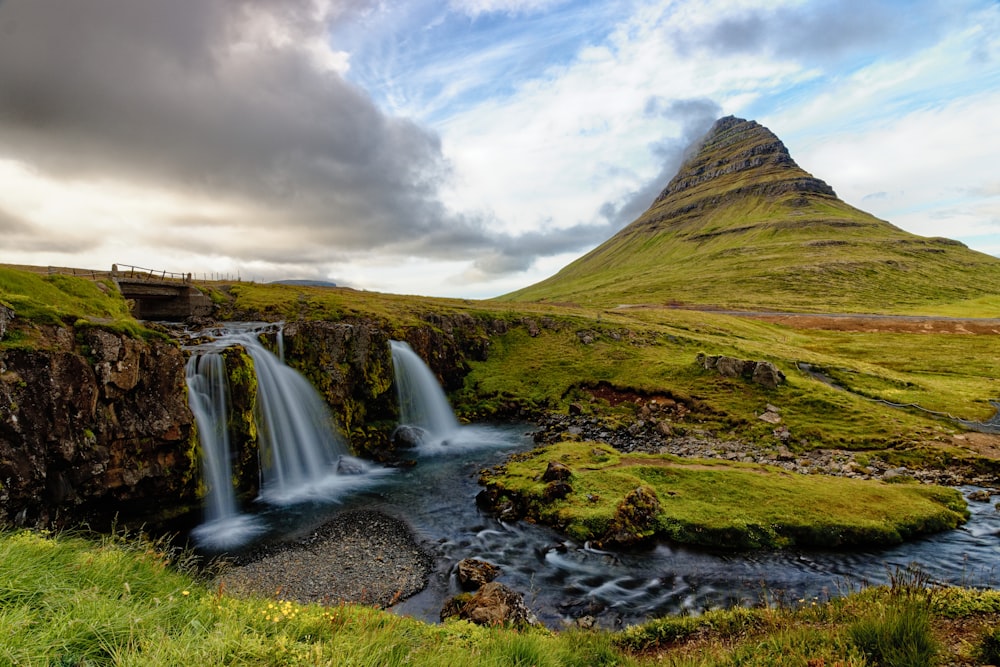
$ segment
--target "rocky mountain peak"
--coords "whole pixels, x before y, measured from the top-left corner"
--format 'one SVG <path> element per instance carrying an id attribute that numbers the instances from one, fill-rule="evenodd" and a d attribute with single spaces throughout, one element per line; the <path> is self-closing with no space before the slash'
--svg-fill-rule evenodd
<path id="1" fill-rule="evenodd" d="M 797 190 L 836 197 L 834 190 L 824 182 L 811 176 L 797 165 L 780 139 L 767 128 L 755 122 L 731 116 L 727 116 L 719 119 L 692 152 L 675 176 L 654 202 L 654 206 L 673 196 L 684 196 L 710 188 L 719 194 L 718 189 L 728 190 L 745 186 L 748 181 L 757 184 L 775 184 L 770 195 Z"/>

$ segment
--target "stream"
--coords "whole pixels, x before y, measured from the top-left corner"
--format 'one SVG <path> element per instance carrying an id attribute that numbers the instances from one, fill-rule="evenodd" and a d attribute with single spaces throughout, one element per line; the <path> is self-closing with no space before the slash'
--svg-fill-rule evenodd
<path id="1" fill-rule="evenodd" d="M 888 583 L 898 571 L 916 565 L 932 582 L 978 587 L 1000 588 L 997 564 L 1000 553 L 1000 514 L 991 502 L 968 502 L 972 516 L 966 526 L 888 549 L 840 551 L 715 552 L 664 543 L 642 551 L 604 552 L 566 539 L 548 528 L 523 522 L 504 523 L 481 512 L 476 505 L 479 471 L 533 446 L 527 425 L 464 425 L 445 444 L 420 455 L 414 467 L 371 477 L 366 484 L 332 502 L 319 501 L 268 509 L 258 516 L 273 532 L 298 531 L 318 526 L 339 512 L 354 509 L 378 510 L 408 522 L 437 565 L 425 590 L 393 607 L 395 612 L 437 623 L 444 600 L 460 591 L 452 571 L 459 560 L 472 556 L 501 566 L 499 581 L 519 592 L 544 624 L 555 629 L 580 619 L 607 629 L 637 623 L 666 614 L 765 602 L 810 603 L 845 594 L 863 586 Z M 962 488 L 966 495 L 975 488 Z"/>

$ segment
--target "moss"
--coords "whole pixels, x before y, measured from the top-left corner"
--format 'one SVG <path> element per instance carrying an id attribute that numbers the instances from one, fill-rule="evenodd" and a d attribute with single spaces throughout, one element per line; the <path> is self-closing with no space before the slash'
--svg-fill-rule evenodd
<path id="1" fill-rule="evenodd" d="M 230 346 L 222 351 L 229 384 L 229 413 L 227 425 L 232 453 L 235 458 L 233 469 L 235 487 L 243 493 L 256 493 L 259 482 L 259 471 L 258 436 L 256 415 L 258 386 L 253 360 L 242 346 Z"/>
<path id="2" fill-rule="evenodd" d="M 756 465 L 682 459 L 664 455 L 625 455 L 599 443 L 569 441 L 542 448 L 483 475 L 491 507 L 500 511 L 505 503 L 515 503 L 526 517 L 558 528 L 578 539 L 605 540 L 613 544 L 634 544 L 651 537 L 727 549 L 782 548 L 792 545 L 831 548 L 858 545 L 894 544 L 920 535 L 955 528 L 967 519 L 963 496 L 954 489 L 922 485 L 893 485 L 817 475 L 790 474 L 781 469 Z M 543 472 L 551 459 L 563 463 L 573 471 L 573 491 L 564 498 L 546 499 Z"/>

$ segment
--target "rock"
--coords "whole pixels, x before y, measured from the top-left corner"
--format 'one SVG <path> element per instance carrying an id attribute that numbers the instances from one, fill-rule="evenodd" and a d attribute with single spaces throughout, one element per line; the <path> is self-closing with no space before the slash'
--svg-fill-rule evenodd
<path id="1" fill-rule="evenodd" d="M 904 466 L 887 470 L 883 473 L 882 478 L 884 481 L 899 480 L 910 477 L 909 471 Z"/>
<path id="2" fill-rule="evenodd" d="M 337 474 L 350 475 L 360 475 L 365 473 L 365 468 L 359 461 L 352 458 L 341 455 L 338 459 L 336 470 Z"/>
<path id="3" fill-rule="evenodd" d="M 714 370 L 724 377 L 742 377 L 767 388 L 775 388 L 785 381 L 785 376 L 773 363 L 766 361 L 743 360 L 721 355 L 714 355 L 710 356 L 700 353 L 697 357 L 697 363 L 707 370 Z"/>
<path id="4" fill-rule="evenodd" d="M 398 449 L 412 449 L 417 447 L 425 441 L 429 435 L 427 431 L 419 426 L 409 425 L 399 425 L 393 431 L 391 437 L 392 444 Z"/>
<path id="5" fill-rule="evenodd" d="M 989 490 L 983 489 L 973 491 L 968 494 L 967 497 L 970 501 L 977 502 L 989 502 L 992 494 Z"/>
<path id="6" fill-rule="evenodd" d="M 573 402 L 568 407 L 568 414 L 571 416 L 578 416 L 583 414 L 583 406 L 579 403 Z"/>
<path id="7" fill-rule="evenodd" d="M 760 415 L 758 419 L 767 423 L 776 425 L 782 422 L 780 415 L 774 412 L 767 411 Z"/>
<path id="8" fill-rule="evenodd" d="M 537 617 L 525 604 L 521 595 L 503 584 L 494 581 L 485 584 L 471 597 L 458 596 L 446 602 L 441 613 L 442 620 L 455 617 L 480 625 L 489 626 L 510 626 L 519 627 L 539 625 Z"/>
<path id="9" fill-rule="evenodd" d="M 13 321 L 15 314 L 13 310 L 2 304 L 0 304 L 0 339 L 1 341 L 4 337 L 9 324 Z"/>
<path id="10" fill-rule="evenodd" d="M 194 446 L 194 420 L 186 400 L 185 356 L 178 346 L 160 339 L 142 340 L 90 326 L 82 331 L 69 327 L 38 327 L 39 342 L 33 348 L 9 349 L 3 353 L 4 372 L 0 379 L 0 465 L 0 522 L 55 527 L 87 521 L 95 528 L 107 526 L 118 514 L 121 526 L 133 521 L 151 523 L 159 513 L 176 509 L 196 500 L 200 466 Z"/>
<path id="11" fill-rule="evenodd" d="M 570 478 L 573 472 L 564 464 L 554 461 L 549 461 L 541 479 L 546 482 L 560 481 L 564 481 Z"/>
<path id="12" fill-rule="evenodd" d="M 532 319 L 528 318 L 523 321 L 527 329 L 528 333 L 530 337 L 537 337 L 540 333 L 540 329 L 536 321 Z"/>
<path id="13" fill-rule="evenodd" d="M 774 389 L 784 382 L 786 378 L 782 372 L 771 362 L 767 361 L 758 361 L 755 365 L 751 377 L 752 381 L 760 385 L 770 389 Z"/>
<path id="14" fill-rule="evenodd" d="M 619 504 L 608 530 L 601 540 L 604 545 L 627 546 L 641 543 L 653 535 L 655 531 L 657 517 L 660 512 L 660 504 L 654 490 L 647 486 L 639 486 L 627 494 Z"/>
<path id="15" fill-rule="evenodd" d="M 543 499 L 547 502 L 564 499 L 573 492 L 572 486 L 566 482 L 557 480 L 549 483 L 543 491 Z"/>
<path id="16" fill-rule="evenodd" d="M 456 567 L 456 572 L 459 583 L 463 590 L 475 590 L 492 581 L 501 574 L 501 569 L 497 566 L 488 562 L 477 559 L 467 558 L 460 561 Z"/>

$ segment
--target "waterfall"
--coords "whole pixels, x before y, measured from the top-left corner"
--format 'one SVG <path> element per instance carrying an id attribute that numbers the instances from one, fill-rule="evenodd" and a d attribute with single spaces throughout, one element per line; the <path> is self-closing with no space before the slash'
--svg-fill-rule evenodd
<path id="1" fill-rule="evenodd" d="M 261 344 L 254 335 L 239 338 L 253 361 L 257 379 L 257 426 L 262 478 L 261 498 L 276 502 L 286 502 L 321 491 L 332 475 L 336 474 L 338 461 L 349 454 L 345 443 L 333 428 L 333 418 L 322 399 L 304 376 L 284 363 Z"/>
<path id="2" fill-rule="evenodd" d="M 439 383 L 431 370 L 406 342 L 390 341 L 391 351 L 400 410 L 400 423 L 404 425 L 415 426 L 426 431 L 431 441 L 444 444 L 445 440 L 459 430 L 459 425 Z"/>
<path id="3" fill-rule="evenodd" d="M 231 466 L 231 452 L 227 422 L 229 401 L 228 392 L 228 380 L 222 355 L 217 352 L 208 352 L 190 356 L 186 368 L 186 381 L 189 392 L 189 404 L 195 419 L 202 451 L 202 473 L 207 489 L 204 523 L 195 530 L 194 536 L 201 542 L 223 547 L 241 543 L 259 531 L 259 525 L 250 516 L 241 514 L 237 506 Z"/>
<path id="4" fill-rule="evenodd" d="M 244 541 L 254 533 L 254 517 L 241 514 L 236 503 L 227 420 L 229 415 L 228 382 L 222 350 L 233 345 L 241 345 L 252 359 L 257 382 L 255 417 L 261 477 L 260 500 L 279 505 L 314 498 L 333 501 L 340 492 L 363 485 L 367 473 L 384 471 L 350 456 L 346 444 L 333 427 L 333 418 L 321 397 L 305 378 L 262 345 L 258 338 L 262 330 L 261 325 L 231 325 L 226 330 L 211 332 L 212 341 L 189 346 L 192 353 L 187 366 L 190 405 L 195 417 L 203 453 L 202 462 L 204 479 L 207 486 L 206 522 L 193 533 L 201 542 L 221 547 Z M 279 344 L 283 350 L 283 339 L 279 328 Z"/>

